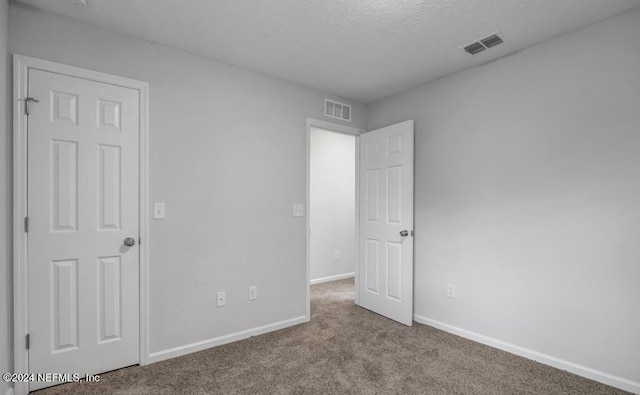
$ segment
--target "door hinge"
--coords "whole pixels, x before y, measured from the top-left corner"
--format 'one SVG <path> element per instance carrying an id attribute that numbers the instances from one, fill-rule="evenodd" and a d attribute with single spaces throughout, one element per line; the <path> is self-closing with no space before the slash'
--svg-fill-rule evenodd
<path id="1" fill-rule="evenodd" d="M 29 113 L 29 102 L 32 102 L 39 103 L 39 100 L 31 97 L 28 97 L 24 99 L 25 105 L 25 113 L 28 117 Z"/>
<path id="2" fill-rule="evenodd" d="M 30 334 L 26 334 L 25 343 L 27 351 L 30 347 Z"/>
<path id="3" fill-rule="evenodd" d="M 25 222 L 24 224 L 25 228 L 25 232 L 28 233 L 29 231 L 29 218 L 27 217 L 24 218 Z"/>
<path id="4" fill-rule="evenodd" d="M 411 235 L 412 238 L 414 236 L 414 232 L 412 229 L 410 233 Z"/>

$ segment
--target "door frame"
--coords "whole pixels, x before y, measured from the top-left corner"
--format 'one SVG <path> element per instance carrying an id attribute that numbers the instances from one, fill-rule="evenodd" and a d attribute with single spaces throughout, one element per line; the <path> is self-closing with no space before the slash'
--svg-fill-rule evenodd
<path id="1" fill-rule="evenodd" d="M 139 365 L 148 365 L 149 337 L 148 317 L 149 293 L 148 277 L 149 263 L 149 167 L 149 83 L 77 67 L 25 56 L 14 54 L 13 59 L 13 229 L 13 281 L 14 337 L 13 344 L 15 373 L 29 373 L 29 367 L 25 336 L 29 332 L 28 313 L 28 242 L 24 219 L 27 215 L 27 117 L 24 112 L 23 99 L 28 95 L 28 74 L 30 68 L 133 89 L 139 92 L 139 231 L 140 242 L 139 249 L 139 304 Z M 28 394 L 29 384 L 25 383 L 15 383 L 15 395 Z"/>
<path id="2" fill-rule="evenodd" d="M 355 211 L 355 228 L 354 241 L 356 248 L 354 267 L 355 279 L 355 304 L 359 304 L 358 280 L 359 276 L 359 246 L 358 242 L 359 236 L 359 179 L 360 157 L 359 136 L 367 131 L 366 130 L 340 124 L 311 118 L 307 118 L 306 147 L 306 200 L 305 204 L 307 209 L 306 222 L 306 322 L 310 321 L 310 234 L 310 183 L 311 171 L 310 167 L 311 153 L 311 128 L 313 127 L 333 132 L 355 136 Z"/>

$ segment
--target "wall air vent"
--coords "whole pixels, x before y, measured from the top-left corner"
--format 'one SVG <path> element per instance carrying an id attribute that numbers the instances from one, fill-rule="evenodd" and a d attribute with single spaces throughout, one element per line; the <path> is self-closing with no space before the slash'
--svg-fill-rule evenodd
<path id="1" fill-rule="evenodd" d="M 460 48 L 468 54 L 474 55 L 496 46 L 505 42 L 503 36 L 499 36 L 497 32 L 495 33 L 471 43 Z"/>
<path id="2" fill-rule="evenodd" d="M 351 106 L 346 104 L 331 100 L 325 98 L 324 103 L 324 115 L 328 117 L 335 118 L 345 121 L 351 121 Z"/>

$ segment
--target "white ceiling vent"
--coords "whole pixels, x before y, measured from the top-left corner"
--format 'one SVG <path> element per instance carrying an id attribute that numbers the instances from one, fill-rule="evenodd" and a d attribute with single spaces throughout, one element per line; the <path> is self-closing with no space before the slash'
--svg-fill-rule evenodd
<path id="1" fill-rule="evenodd" d="M 499 36 L 497 32 L 473 42 L 460 48 L 468 54 L 473 55 L 494 47 L 505 42 L 504 37 L 500 35 Z"/>
<path id="2" fill-rule="evenodd" d="M 335 118 L 346 121 L 351 121 L 351 106 L 346 104 L 331 100 L 325 98 L 324 103 L 324 115 L 328 117 Z"/>

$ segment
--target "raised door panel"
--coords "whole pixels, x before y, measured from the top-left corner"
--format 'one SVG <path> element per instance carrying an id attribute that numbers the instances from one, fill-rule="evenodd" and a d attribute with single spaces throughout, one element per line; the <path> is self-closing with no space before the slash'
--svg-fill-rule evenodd
<path id="1" fill-rule="evenodd" d="M 367 239 L 365 243 L 366 244 L 365 251 L 366 291 L 378 294 L 379 292 L 380 258 L 379 250 L 380 248 L 380 240 Z"/>
<path id="2" fill-rule="evenodd" d="M 98 144 L 99 156 L 98 177 L 97 177 L 99 189 L 98 200 L 98 214 L 99 212 L 98 227 L 101 230 L 109 230 L 120 229 L 121 217 L 121 202 L 122 198 L 121 193 L 122 188 L 121 184 L 122 180 L 121 173 L 121 147 Z"/>
<path id="3" fill-rule="evenodd" d="M 379 169 L 374 169 L 370 170 L 367 170 L 365 178 L 366 188 L 365 207 L 366 205 L 366 221 L 372 223 L 376 223 L 380 221 L 380 201 L 379 197 L 380 173 Z"/>
<path id="4" fill-rule="evenodd" d="M 50 299 L 52 304 L 51 315 L 51 323 L 52 352 L 55 353 L 75 349 L 79 346 L 78 335 L 78 259 L 69 259 L 67 260 L 59 260 L 51 262 L 50 280 Z"/>
<path id="5" fill-rule="evenodd" d="M 69 126 L 70 125 L 78 125 L 78 106 L 79 100 L 78 95 L 74 93 L 60 92 L 53 90 L 50 91 L 51 100 L 51 105 L 50 118 L 51 122 Z"/>
<path id="6" fill-rule="evenodd" d="M 387 175 L 386 179 L 387 183 L 387 223 L 392 224 L 397 224 L 401 225 L 403 221 L 402 218 L 402 165 L 387 167 Z"/>
<path id="7" fill-rule="evenodd" d="M 74 141 L 51 140 L 50 163 L 51 178 L 49 184 L 51 187 L 51 227 L 53 232 L 63 232 L 78 230 L 78 143 Z"/>
<path id="8" fill-rule="evenodd" d="M 387 242 L 387 254 L 386 258 L 387 266 L 386 264 L 387 271 L 386 275 L 387 283 L 387 297 L 393 300 L 401 302 L 402 300 L 402 244 L 398 242 Z"/>
<path id="9" fill-rule="evenodd" d="M 387 155 L 397 154 L 402 152 L 402 135 L 394 135 L 396 136 L 391 136 L 387 138 Z"/>
<path id="10" fill-rule="evenodd" d="M 121 130 L 121 103 L 104 99 L 99 99 L 97 107 L 98 113 L 97 120 L 98 118 L 98 128 L 104 128 L 119 131 Z"/>
<path id="11" fill-rule="evenodd" d="M 121 266 L 121 257 L 115 256 L 113 257 L 103 257 L 98 259 L 98 286 L 99 292 L 98 305 L 96 310 L 98 313 L 98 327 L 99 333 L 98 338 L 100 343 L 112 341 L 120 340 L 122 331 L 121 324 L 122 319 L 121 292 L 122 287 Z"/>

